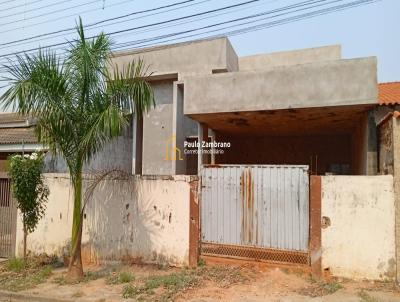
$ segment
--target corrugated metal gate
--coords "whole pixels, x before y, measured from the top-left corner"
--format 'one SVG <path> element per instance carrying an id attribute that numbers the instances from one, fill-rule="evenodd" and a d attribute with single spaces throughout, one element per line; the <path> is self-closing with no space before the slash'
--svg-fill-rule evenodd
<path id="1" fill-rule="evenodd" d="M 0 257 L 4 257 L 6 258 L 15 256 L 16 225 L 17 211 L 14 201 L 11 198 L 11 188 L 10 179 L 6 177 L 1 177 L 0 180 Z"/>
<path id="2" fill-rule="evenodd" d="M 201 174 L 201 240 L 201 254 L 208 255 L 260 260 L 268 261 L 305 264 L 309 263 L 308 249 L 309 237 L 309 183 L 308 166 L 280 165 L 204 165 Z"/>

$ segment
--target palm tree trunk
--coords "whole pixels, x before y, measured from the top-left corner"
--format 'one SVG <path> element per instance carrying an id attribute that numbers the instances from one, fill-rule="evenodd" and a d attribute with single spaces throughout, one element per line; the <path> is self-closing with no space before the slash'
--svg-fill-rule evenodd
<path id="1" fill-rule="evenodd" d="M 70 260 L 68 272 L 68 277 L 72 279 L 78 279 L 83 277 L 83 270 L 81 254 L 82 227 L 81 203 L 82 195 L 82 168 L 80 168 L 73 182 L 74 196 L 74 206 L 73 215 L 72 230 L 71 243 Z"/>

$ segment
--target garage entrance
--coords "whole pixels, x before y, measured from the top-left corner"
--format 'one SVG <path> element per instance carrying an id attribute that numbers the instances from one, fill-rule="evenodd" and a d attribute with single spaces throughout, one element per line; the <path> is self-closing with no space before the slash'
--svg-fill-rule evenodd
<path id="1" fill-rule="evenodd" d="M 308 250 L 309 240 L 309 167 L 304 165 L 204 165 L 201 174 L 201 202 L 200 206 L 201 218 L 201 251 L 202 255 L 285 263 L 308 264 L 309 260 Z"/>

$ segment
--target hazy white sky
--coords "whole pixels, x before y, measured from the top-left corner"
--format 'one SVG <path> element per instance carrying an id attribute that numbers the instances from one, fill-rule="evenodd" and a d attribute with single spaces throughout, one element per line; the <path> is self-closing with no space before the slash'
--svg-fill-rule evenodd
<path id="1" fill-rule="evenodd" d="M 400 0 L 383 0 L 369 5 L 331 14 L 231 37 L 231 41 L 239 55 L 248 55 L 258 53 L 313 47 L 332 44 L 341 44 L 344 58 L 368 56 L 378 56 L 378 78 L 380 82 L 400 80 Z M 178 2 L 184 0 L 155 0 L 151 1 L 137 0 L 53 0 L 0 0 L 0 44 L 74 26 L 78 16 L 82 16 L 84 23 L 88 24 L 101 20 L 145 9 L 149 9 Z M 182 24 L 168 23 L 169 27 L 132 31 L 113 37 L 116 43 L 127 42 L 194 28 L 266 11 L 301 2 L 290 0 L 261 0 L 241 7 L 221 12 L 213 17 Z M 245 0 L 197 0 L 186 4 L 190 6 L 171 11 L 154 13 L 148 16 L 138 15 L 122 20 L 128 21 L 98 28 L 88 31 L 88 35 L 93 35 L 102 30 L 109 32 L 135 27 L 180 17 L 238 3 L 245 2 Z M 74 37 L 75 33 L 62 33 L 56 37 L 39 41 L 33 41 L 28 44 L 12 45 L 0 45 L 0 56 L 14 52 L 65 41 Z M 331 0 L 337 4 L 351 2 L 351 0 Z M 4 58 L 0 58 L 0 64 L 5 62 Z"/>

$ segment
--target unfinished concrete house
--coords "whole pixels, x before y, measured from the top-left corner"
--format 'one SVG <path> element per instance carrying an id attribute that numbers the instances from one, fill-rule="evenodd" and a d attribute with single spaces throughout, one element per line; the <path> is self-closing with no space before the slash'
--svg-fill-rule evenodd
<path id="1" fill-rule="evenodd" d="M 236 259 L 288 264 L 305 267 L 318 276 L 324 271 L 342 277 L 376 279 L 399 279 L 400 257 L 396 257 L 396 250 L 400 245 L 400 234 L 396 238 L 395 228 L 400 229 L 400 220 L 395 220 L 395 201 L 392 175 L 378 175 L 378 145 L 376 108 L 378 104 L 377 62 L 375 57 L 342 59 L 340 45 L 242 57 L 238 57 L 227 38 L 219 38 L 130 51 L 112 54 L 113 63 L 122 66 L 141 57 L 153 73 L 149 79 L 155 92 L 156 107 L 140 120 L 133 119 L 131 129 L 96 156 L 96 165 L 110 164 L 135 174 L 131 179 L 105 180 L 93 195 L 93 201 L 87 206 L 83 238 L 85 259 L 92 261 L 139 258 L 145 262 L 163 261 L 175 265 L 196 265 L 200 256 L 210 262 L 214 259 Z M 71 194 L 68 174 L 47 174 L 51 194 L 46 216 L 30 238 L 30 246 L 37 251 L 61 254 L 69 236 L 71 220 Z M 18 228 L 16 251 L 20 250 L 21 234 Z M 66 196 L 69 201 L 61 206 L 57 201 Z"/>
<path id="2" fill-rule="evenodd" d="M 157 106 L 137 125 L 134 140 L 137 146 L 133 153 L 135 160 L 135 173 L 162 175 L 169 174 L 197 174 L 199 165 L 204 163 L 221 164 L 282 164 L 309 165 L 313 174 L 341 174 L 364 175 L 376 173 L 376 156 L 375 127 L 367 112 L 377 104 L 376 58 L 365 58 L 345 60 L 341 58 L 340 45 L 238 58 L 228 39 L 223 38 L 213 40 L 171 45 L 130 52 L 114 54 L 113 63 L 120 65 L 142 57 L 153 72 L 151 79 L 155 93 Z M 231 143 L 224 153 L 213 156 L 182 156 L 182 160 L 166 160 L 166 143 L 184 152 L 184 140 L 191 141 L 199 136 Z"/>

